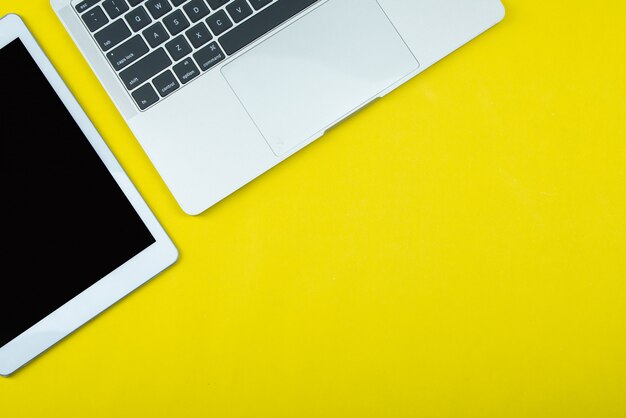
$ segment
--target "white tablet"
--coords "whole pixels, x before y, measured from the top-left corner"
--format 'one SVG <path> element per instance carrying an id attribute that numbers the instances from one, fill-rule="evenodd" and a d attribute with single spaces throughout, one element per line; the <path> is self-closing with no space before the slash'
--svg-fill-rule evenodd
<path id="1" fill-rule="evenodd" d="M 0 375 L 8 375 L 44 351 L 173 263 L 177 257 L 177 250 L 93 126 L 21 20 L 14 14 L 0 20 L 0 116 L 1 170 L 2 272 L 0 276 Z"/>

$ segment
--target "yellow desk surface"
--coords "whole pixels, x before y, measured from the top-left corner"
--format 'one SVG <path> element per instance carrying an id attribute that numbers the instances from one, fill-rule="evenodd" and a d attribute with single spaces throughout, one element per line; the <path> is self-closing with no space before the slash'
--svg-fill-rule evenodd
<path id="1" fill-rule="evenodd" d="M 0 417 L 214 417 L 218 418 L 447 417 L 568 417 L 626 417 L 626 3 L 621 0 L 581 1 L 508 0 L 504 22 L 199 217 L 183 214 L 45 0 L 0 0 L 0 14 L 20 13 L 181 251 L 177 264 L 0 385 Z"/>

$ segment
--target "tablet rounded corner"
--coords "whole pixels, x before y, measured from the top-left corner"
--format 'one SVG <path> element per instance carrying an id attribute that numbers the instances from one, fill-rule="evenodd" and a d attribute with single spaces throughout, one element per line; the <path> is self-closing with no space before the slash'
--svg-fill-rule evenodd
<path id="1" fill-rule="evenodd" d="M 17 14 L 13 13 L 8 13 L 10 14 L 5 15 L 0 18 L 0 22 L 5 22 L 20 25 L 24 25 L 24 22 L 21 17 Z"/>
<path id="2" fill-rule="evenodd" d="M 10 366 L 6 363 L 7 362 L 2 360 L 1 355 L 0 358 L 0 377 L 9 378 L 17 369 L 18 368 Z"/>
<path id="3" fill-rule="evenodd" d="M 506 9 L 504 5 L 501 1 L 498 1 L 498 8 L 496 14 L 496 23 L 503 21 L 506 16 Z"/>
<path id="4" fill-rule="evenodd" d="M 168 241 L 167 246 L 165 250 L 166 252 L 166 258 L 168 261 L 168 267 L 173 265 L 177 263 L 180 257 L 180 252 L 171 239 L 169 240 Z"/>

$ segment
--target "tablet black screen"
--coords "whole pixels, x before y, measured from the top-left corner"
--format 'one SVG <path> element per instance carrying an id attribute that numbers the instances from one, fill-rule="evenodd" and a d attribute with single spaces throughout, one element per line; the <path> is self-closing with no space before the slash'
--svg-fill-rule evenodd
<path id="1" fill-rule="evenodd" d="M 1 177 L 2 266 L 0 276 L 0 347 L 4 345 L 93 284 L 152 244 L 155 240 L 140 218 L 21 42 L 17 40 L 0 49 L 0 109 Z"/>

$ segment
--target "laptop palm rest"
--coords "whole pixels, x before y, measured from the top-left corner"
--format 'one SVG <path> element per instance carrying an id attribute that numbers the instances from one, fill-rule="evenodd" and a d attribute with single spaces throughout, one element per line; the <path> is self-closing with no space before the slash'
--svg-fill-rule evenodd
<path id="1" fill-rule="evenodd" d="M 222 73 L 276 155 L 281 156 L 304 141 L 315 137 L 354 111 L 380 95 L 385 90 L 418 68 L 419 64 L 381 8 L 375 0 L 330 0 L 224 67 Z"/>

